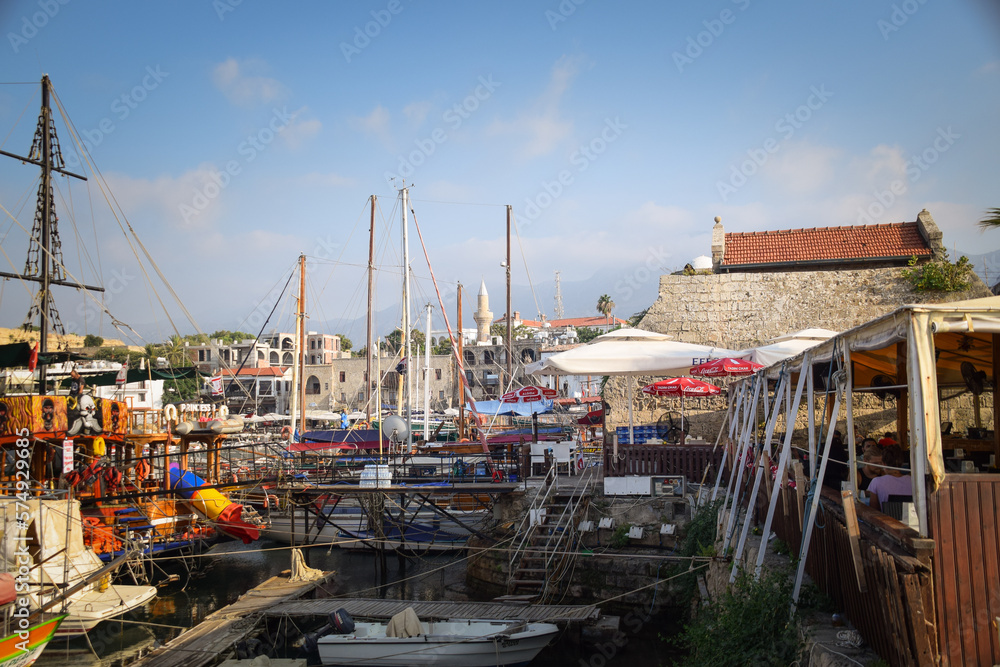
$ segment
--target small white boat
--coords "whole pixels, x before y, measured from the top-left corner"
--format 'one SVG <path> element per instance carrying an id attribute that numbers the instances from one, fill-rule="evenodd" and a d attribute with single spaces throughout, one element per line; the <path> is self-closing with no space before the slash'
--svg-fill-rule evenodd
<path id="1" fill-rule="evenodd" d="M 558 632 L 557 626 L 546 623 L 505 622 L 481 620 L 453 619 L 441 622 L 419 622 L 421 632 L 412 636 L 387 636 L 387 629 L 390 624 L 357 622 L 351 634 L 328 634 L 317 639 L 317 646 L 322 665 L 361 665 L 387 667 L 402 666 L 475 667 L 509 666 L 530 663 Z"/>

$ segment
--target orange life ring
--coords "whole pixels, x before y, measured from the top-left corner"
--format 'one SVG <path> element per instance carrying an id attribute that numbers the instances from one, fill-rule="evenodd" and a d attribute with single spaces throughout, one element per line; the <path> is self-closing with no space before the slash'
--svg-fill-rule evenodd
<path id="1" fill-rule="evenodd" d="M 292 435 L 292 431 L 290 426 L 283 426 L 280 433 L 282 439 L 291 439 Z"/>

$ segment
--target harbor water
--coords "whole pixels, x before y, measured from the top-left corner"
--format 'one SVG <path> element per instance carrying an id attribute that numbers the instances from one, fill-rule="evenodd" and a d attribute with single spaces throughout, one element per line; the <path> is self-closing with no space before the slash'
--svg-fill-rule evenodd
<path id="1" fill-rule="evenodd" d="M 238 599 L 251 588 L 291 567 L 289 546 L 264 540 L 247 545 L 237 542 L 221 542 L 202 555 L 183 561 L 166 559 L 156 562 L 151 582 L 155 585 L 177 574 L 176 581 L 163 584 L 156 597 L 145 608 L 99 625 L 84 638 L 52 641 L 36 664 L 43 667 L 103 666 L 114 667 L 126 665 L 204 619 L 208 615 Z M 466 600 L 464 554 L 440 554 L 401 560 L 389 554 L 384 575 L 376 570 L 377 559 L 371 553 L 332 549 L 327 545 L 317 545 L 304 549 L 309 566 L 338 573 L 327 589 L 331 596 L 427 600 Z M 582 647 L 567 637 L 557 640 L 536 658 L 535 664 L 563 666 L 645 665 L 669 664 L 670 647 L 662 640 L 662 623 L 657 618 L 639 627 L 624 628 L 618 643 L 610 640 L 595 647 Z"/>

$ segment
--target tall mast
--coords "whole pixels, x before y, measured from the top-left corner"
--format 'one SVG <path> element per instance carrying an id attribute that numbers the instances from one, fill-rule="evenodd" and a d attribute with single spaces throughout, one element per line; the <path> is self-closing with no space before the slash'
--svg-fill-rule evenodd
<path id="1" fill-rule="evenodd" d="M 373 294 L 374 254 L 375 232 L 375 217 L 376 195 L 371 195 L 371 204 L 370 235 L 369 249 L 368 280 L 367 336 L 366 343 L 367 356 L 366 365 L 366 383 L 365 393 L 367 398 L 366 405 L 366 421 L 371 422 L 371 410 L 372 396 L 371 396 L 373 340 L 372 318 Z"/>
<path id="2" fill-rule="evenodd" d="M 507 319 L 506 326 L 506 345 L 507 353 L 506 363 L 507 383 L 503 386 L 508 386 L 513 390 L 513 356 L 512 333 L 511 286 L 511 205 L 506 205 L 506 305 Z M 501 393 L 503 393 L 503 387 L 501 387 Z"/>
<path id="3" fill-rule="evenodd" d="M 405 412 L 405 418 L 408 433 L 407 440 L 407 452 L 412 445 L 411 410 L 411 400 L 413 387 L 412 382 L 412 373 L 410 372 L 411 350 L 409 315 L 409 300 L 410 296 L 409 273 L 408 226 L 407 216 L 408 204 L 408 189 L 404 187 L 401 191 L 402 205 L 403 278 L 403 310 L 402 331 L 404 343 L 404 367 L 406 379 Z"/>
<path id="4" fill-rule="evenodd" d="M 462 304 L 462 285 L 459 281 L 457 285 L 457 325 L 458 329 L 457 344 L 457 358 L 464 361 L 463 307 Z M 456 385 L 458 392 L 458 400 L 459 420 L 458 425 L 459 435 L 459 439 L 465 437 L 465 413 L 464 409 L 465 399 L 465 393 L 463 389 L 463 379 L 456 376 Z M 462 366 L 456 363 L 456 375 L 462 373 Z"/>
<path id="5" fill-rule="evenodd" d="M 297 319 L 299 323 L 298 330 L 298 343 L 299 347 L 297 361 L 299 369 L 299 388 L 298 386 L 300 413 L 299 411 L 300 434 L 304 434 L 306 424 L 305 411 L 305 397 L 306 381 L 304 376 L 305 354 L 305 327 L 306 269 L 306 258 L 304 254 L 300 254 L 300 278 L 298 308 Z"/>
<path id="6" fill-rule="evenodd" d="M 42 170 L 40 186 L 38 191 L 34 223 L 24 275 L 0 272 L 0 277 L 21 279 L 40 283 L 40 287 L 36 302 L 28 312 L 27 323 L 31 320 L 37 308 L 39 318 L 39 355 L 48 352 L 48 336 L 50 327 L 62 332 L 62 326 L 51 296 L 50 289 L 53 284 L 68 286 L 91 291 L 104 292 L 103 288 L 66 281 L 62 261 L 61 245 L 58 234 L 52 187 L 52 173 L 55 172 L 85 181 L 85 177 L 66 170 L 55 132 L 50 103 L 51 82 L 46 74 L 41 81 L 41 108 L 35 134 L 28 158 L 0 150 L 0 154 L 39 166 Z M 39 394 L 46 394 L 47 366 L 43 363 L 39 363 Z"/>
<path id="7" fill-rule="evenodd" d="M 425 362 L 424 385 L 424 441 L 426 444 L 429 440 L 430 387 L 431 383 L 430 348 L 432 317 L 432 306 L 429 302 L 426 306 L 427 312 L 427 321 L 425 339 Z"/>

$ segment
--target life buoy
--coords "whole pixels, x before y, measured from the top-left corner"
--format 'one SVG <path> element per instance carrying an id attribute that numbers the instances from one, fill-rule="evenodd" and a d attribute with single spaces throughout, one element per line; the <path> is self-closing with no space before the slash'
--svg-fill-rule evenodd
<path id="1" fill-rule="evenodd" d="M 292 431 L 290 426 L 283 426 L 280 433 L 282 439 L 290 440 L 292 436 Z"/>
<path id="2" fill-rule="evenodd" d="M 176 422 L 178 421 L 178 411 L 176 406 L 172 404 L 167 404 L 163 409 L 163 415 L 165 420 L 169 422 L 171 421 Z"/>
<path id="3" fill-rule="evenodd" d="M 221 405 L 218 410 L 218 417 L 223 420 L 227 419 L 229 415 L 229 411 L 227 405 Z"/>

